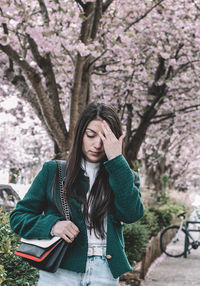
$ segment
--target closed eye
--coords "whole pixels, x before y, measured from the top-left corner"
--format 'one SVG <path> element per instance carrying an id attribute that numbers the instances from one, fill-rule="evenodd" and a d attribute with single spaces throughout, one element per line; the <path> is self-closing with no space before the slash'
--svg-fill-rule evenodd
<path id="1" fill-rule="evenodd" d="M 85 134 L 86 132 L 86 136 L 89 138 L 94 138 L 97 134 L 95 131 L 89 128 L 87 128 Z"/>
<path id="2" fill-rule="evenodd" d="M 94 138 L 96 136 L 92 135 L 88 135 L 86 132 L 87 137 L 90 138 Z"/>

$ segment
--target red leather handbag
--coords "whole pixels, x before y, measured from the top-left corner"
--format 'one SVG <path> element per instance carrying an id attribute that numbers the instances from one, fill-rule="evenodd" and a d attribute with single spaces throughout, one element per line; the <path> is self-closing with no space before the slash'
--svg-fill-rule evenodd
<path id="1" fill-rule="evenodd" d="M 56 272 L 67 250 L 68 245 L 64 240 L 59 237 L 54 237 L 50 240 L 46 239 L 40 239 L 42 240 L 34 239 L 21 239 L 21 244 L 17 250 L 15 251 L 15 255 L 19 256 L 33 266 L 39 269 L 41 269 L 50 272 Z"/>
<path id="2" fill-rule="evenodd" d="M 23 260 L 27 261 L 31 265 L 39 269 L 44 270 L 50 272 L 56 272 L 68 248 L 68 244 L 62 238 L 58 237 L 54 237 L 51 239 L 27 239 L 21 238 L 21 243 L 15 252 L 15 255 L 20 256 Z M 57 161 L 58 167 L 58 174 L 60 191 L 60 195 L 63 211 L 67 220 L 70 220 L 70 211 L 68 203 L 64 198 L 63 184 L 65 171 L 65 167 L 66 165 L 64 161 Z"/>

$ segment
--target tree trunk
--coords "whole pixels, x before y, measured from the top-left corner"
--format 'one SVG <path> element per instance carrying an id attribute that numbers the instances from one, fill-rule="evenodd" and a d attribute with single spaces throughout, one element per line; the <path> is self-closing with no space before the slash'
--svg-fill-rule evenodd
<path id="1" fill-rule="evenodd" d="M 78 54 L 76 60 L 76 64 L 74 78 L 74 82 L 71 95 L 70 110 L 70 125 L 69 134 L 70 142 L 70 147 L 72 142 L 75 126 L 77 121 L 80 115 L 85 108 L 87 104 L 91 101 L 92 96 L 91 93 L 91 77 L 93 66 L 91 63 L 92 59 L 91 56 L 86 56 L 84 57 Z M 80 37 L 80 41 L 86 45 L 90 42 L 91 43 L 96 37 L 98 30 L 99 23 L 102 16 L 102 12 L 103 8 L 102 4 L 102 0 L 97 0 L 95 3 L 89 2 L 86 4 L 82 5 L 84 12 L 85 19 L 82 24 L 81 29 Z"/>
<path id="2" fill-rule="evenodd" d="M 153 108 L 151 108 L 145 112 L 137 129 L 134 135 L 131 140 L 127 143 L 126 149 L 127 159 L 128 157 L 128 162 L 131 167 L 133 166 L 133 162 L 137 159 L 137 156 L 141 146 L 142 142 L 143 142 L 146 135 L 147 130 L 151 123 L 150 122 L 151 120 L 157 112 L 157 110 Z"/>
<path id="3" fill-rule="evenodd" d="M 130 138 L 128 138 L 128 142 L 126 147 L 126 151 L 128 159 L 128 163 L 129 163 L 131 167 L 133 167 L 133 163 L 137 158 L 138 153 L 143 142 L 145 138 L 147 130 L 152 123 L 151 121 L 157 113 L 160 107 L 163 103 L 163 99 L 167 94 L 167 87 L 165 83 L 165 82 L 159 85 L 158 82 L 160 78 L 164 75 L 166 71 L 165 66 L 165 61 L 159 54 L 158 57 L 158 65 L 156 70 L 153 84 L 148 88 L 148 93 L 149 97 L 153 98 L 151 103 L 146 109 L 141 117 L 141 120 L 139 125 L 134 135 Z M 130 111 L 130 106 L 129 109 Z"/>

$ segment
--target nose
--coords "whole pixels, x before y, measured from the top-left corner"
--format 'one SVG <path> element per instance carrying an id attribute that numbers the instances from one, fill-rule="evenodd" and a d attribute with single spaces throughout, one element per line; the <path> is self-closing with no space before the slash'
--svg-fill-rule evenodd
<path id="1" fill-rule="evenodd" d="M 95 139 L 94 146 L 96 149 L 100 149 L 102 147 L 102 143 L 103 143 L 100 137 L 98 135 Z"/>

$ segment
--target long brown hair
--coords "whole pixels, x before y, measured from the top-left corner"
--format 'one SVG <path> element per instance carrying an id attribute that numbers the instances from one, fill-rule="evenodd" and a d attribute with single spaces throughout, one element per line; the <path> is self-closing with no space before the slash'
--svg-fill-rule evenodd
<path id="1" fill-rule="evenodd" d="M 86 195 L 84 191 L 81 191 L 80 179 L 81 171 L 81 161 L 83 157 L 82 147 L 83 137 L 86 129 L 88 125 L 91 121 L 96 119 L 105 120 L 109 125 L 112 131 L 118 139 L 122 134 L 122 130 L 120 121 L 116 112 L 112 106 L 106 105 L 102 103 L 96 103 L 92 102 L 92 103 L 88 105 L 81 115 L 76 125 L 72 146 L 67 159 L 67 168 L 66 181 L 64 187 L 65 193 L 67 198 L 74 197 L 78 201 L 83 204 L 84 207 L 83 212 L 86 224 L 90 230 L 94 228 L 95 235 L 98 237 L 105 238 L 104 220 L 105 216 L 112 206 L 113 200 L 113 193 L 109 185 L 108 180 L 108 174 L 104 167 L 103 162 L 108 159 L 106 158 L 102 161 L 95 181 L 92 188 L 88 199 L 86 199 Z M 88 204 L 90 204 L 90 216 L 88 213 Z M 74 189 L 76 188 L 77 192 L 75 194 Z"/>

